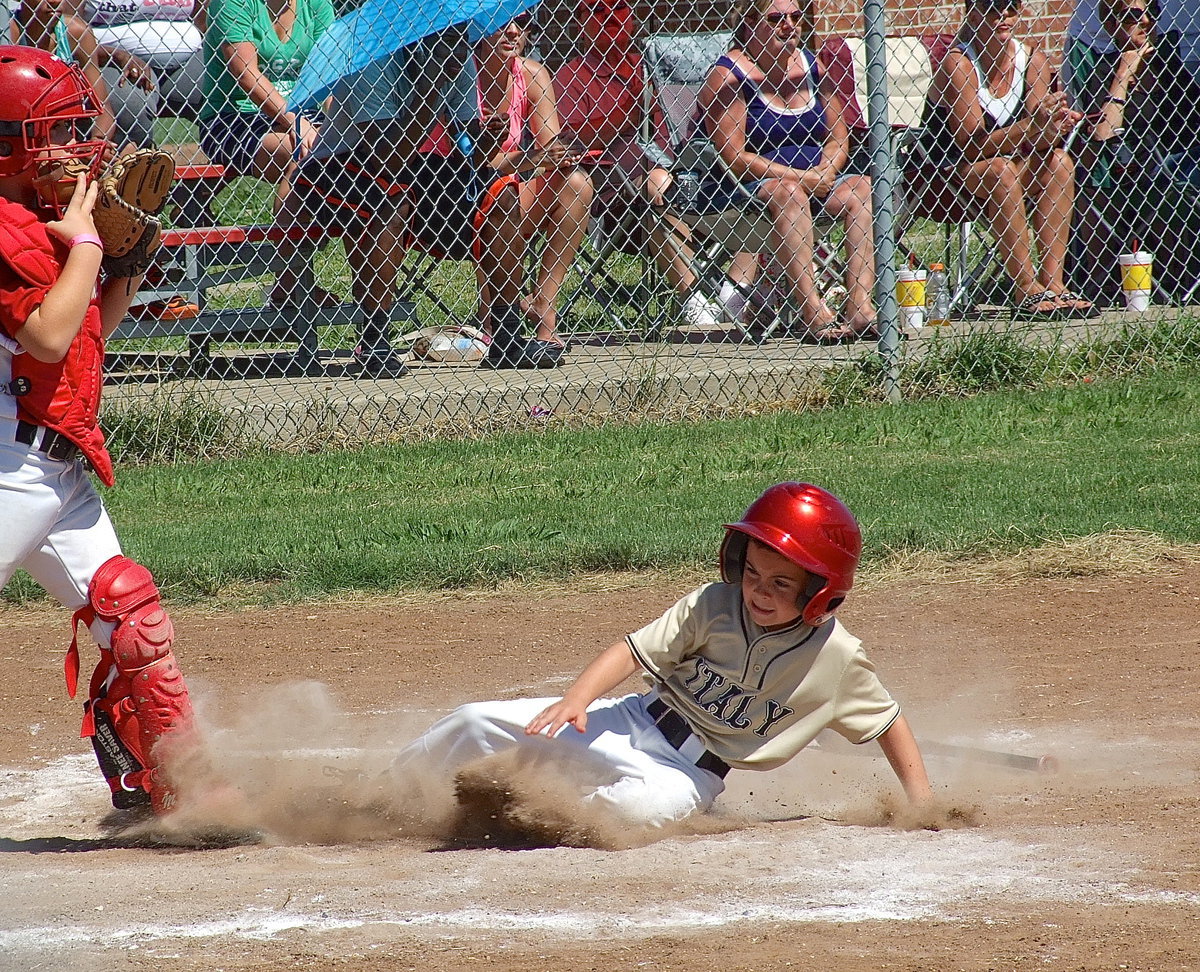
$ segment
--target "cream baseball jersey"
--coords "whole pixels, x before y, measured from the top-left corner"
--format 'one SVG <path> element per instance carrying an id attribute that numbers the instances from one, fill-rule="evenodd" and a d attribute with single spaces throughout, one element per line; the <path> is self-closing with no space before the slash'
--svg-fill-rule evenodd
<path id="1" fill-rule="evenodd" d="M 660 618 L 627 637 L 627 643 L 662 700 L 681 715 L 711 751 L 735 768 L 765 770 L 784 764 L 828 727 L 855 744 L 871 741 L 889 728 L 901 710 L 880 682 L 858 639 L 850 635 L 835 618 L 814 629 L 799 620 L 785 629 L 767 632 L 746 617 L 739 585 L 712 582 L 682 598 Z"/>

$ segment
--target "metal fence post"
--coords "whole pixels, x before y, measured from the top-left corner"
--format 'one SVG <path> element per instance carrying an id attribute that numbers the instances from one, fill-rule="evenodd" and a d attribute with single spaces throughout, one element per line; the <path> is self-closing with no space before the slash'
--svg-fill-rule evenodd
<path id="1" fill-rule="evenodd" d="M 901 398 L 899 378 L 899 311 L 896 295 L 894 216 L 893 192 L 897 184 L 897 172 L 892 150 L 888 103 L 888 86 L 885 9 L 883 0 L 864 0 L 863 16 L 867 63 L 867 83 L 869 120 L 868 141 L 871 163 L 873 226 L 876 280 L 876 303 L 881 329 L 879 351 L 883 367 L 885 396 L 889 402 L 898 403 Z"/>

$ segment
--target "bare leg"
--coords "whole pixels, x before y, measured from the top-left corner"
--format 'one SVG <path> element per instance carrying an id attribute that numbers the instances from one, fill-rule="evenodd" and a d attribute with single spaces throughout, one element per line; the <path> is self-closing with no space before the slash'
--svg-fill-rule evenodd
<path id="1" fill-rule="evenodd" d="M 276 185 L 273 207 L 276 225 L 287 228 L 298 225 L 302 216 L 300 209 L 289 205 L 290 183 L 296 167 L 292 157 L 292 141 L 290 135 L 273 132 L 264 137 L 255 158 L 255 168 L 251 175 Z M 278 245 L 276 277 L 269 301 L 276 306 L 299 303 L 297 291 L 299 284 L 299 274 L 293 269 L 298 259 L 299 243 L 286 237 Z M 333 295 L 314 287 L 312 298 L 322 306 L 339 302 Z"/>
<path id="2" fill-rule="evenodd" d="M 647 232 L 656 264 L 672 288 L 679 294 L 685 294 L 696 284 L 696 278 L 691 268 L 694 253 L 689 245 L 691 238 L 691 229 L 680 218 L 665 214 L 661 219 L 652 213 L 647 216 Z M 650 172 L 644 189 L 652 207 L 661 212 L 666 209 L 665 197 L 673 178 L 667 170 L 655 167 Z"/>
<path id="3" fill-rule="evenodd" d="M 971 164 L 960 169 L 960 177 L 967 192 L 982 202 L 989 227 L 1000 247 L 1005 269 L 1015 285 L 1019 299 L 1045 292 L 1046 288 L 1040 284 L 1033 268 L 1029 226 L 1026 216 L 1024 195 L 1018 164 L 1007 158 L 998 157 Z M 1039 310 L 1053 311 L 1055 302 L 1046 301 L 1038 305 Z"/>
<path id="4" fill-rule="evenodd" d="M 870 179 L 865 176 L 856 176 L 845 180 L 834 189 L 826 200 L 824 208 L 829 215 L 841 219 L 845 228 L 845 244 L 847 263 L 845 282 L 847 292 L 845 320 L 854 333 L 861 333 L 876 324 L 877 312 L 873 302 L 873 293 L 875 281 L 874 258 L 871 223 L 871 198 Z"/>
<path id="5" fill-rule="evenodd" d="M 791 285 L 792 296 L 799 308 L 804 323 L 811 332 L 817 332 L 834 324 L 834 316 L 817 291 L 813 271 L 813 223 L 808 195 L 796 182 L 775 179 L 767 181 L 758 193 L 766 204 L 773 221 L 772 243 Z"/>
<path id="6" fill-rule="evenodd" d="M 587 227 L 594 190 L 589 175 L 581 169 L 567 172 L 556 171 L 526 184 L 521 187 L 521 204 L 527 215 L 525 228 L 527 237 L 540 228 L 546 238 L 539 275 L 534 293 L 525 308 L 527 316 L 537 324 L 536 338 L 561 344 L 556 332 L 556 306 L 558 296 Z"/>
<path id="7" fill-rule="evenodd" d="M 1039 280 L 1044 289 L 1060 294 L 1065 289 L 1064 266 L 1073 211 L 1074 193 L 1074 165 L 1063 150 L 1056 150 L 1050 154 L 1031 159 L 1025 168 L 1023 181 L 1026 194 L 1034 200 L 1033 223 L 1041 261 Z"/>

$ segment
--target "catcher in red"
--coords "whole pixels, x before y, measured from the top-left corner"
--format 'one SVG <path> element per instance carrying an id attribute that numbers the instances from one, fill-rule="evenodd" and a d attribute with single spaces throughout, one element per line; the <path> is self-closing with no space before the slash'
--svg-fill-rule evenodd
<path id="1" fill-rule="evenodd" d="M 105 176 L 99 175 L 108 144 L 91 136 L 99 100 L 79 69 L 35 48 L 0 46 L 0 503 L 6 522 L 0 534 L 0 588 L 21 567 L 89 627 L 100 648 L 100 660 L 90 679 L 82 735 L 91 739 L 116 808 L 166 812 L 175 797 L 163 763 L 168 751 L 195 745 L 191 703 L 172 651 L 173 631 L 149 571 L 123 554 L 112 524 L 88 471 L 111 487 L 113 468 L 98 421 L 105 341 L 126 313 L 160 237 L 159 218 L 174 168 L 162 153 L 140 152 L 117 160 Z M 79 674 L 78 646 L 73 638 L 66 660 L 67 687 L 73 697 Z"/>

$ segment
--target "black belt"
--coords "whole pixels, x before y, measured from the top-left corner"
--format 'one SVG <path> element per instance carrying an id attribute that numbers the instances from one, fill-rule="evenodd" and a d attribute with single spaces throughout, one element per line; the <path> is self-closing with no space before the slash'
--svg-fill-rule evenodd
<path id="1" fill-rule="evenodd" d="M 674 749 L 680 750 L 689 739 L 696 735 L 683 717 L 660 699 L 656 697 L 649 702 L 646 707 L 647 712 L 654 720 L 656 726 Z M 729 765 L 719 757 L 706 749 L 695 761 L 695 765 L 722 778 L 726 776 L 730 769 Z"/>
<path id="2" fill-rule="evenodd" d="M 29 446 L 52 460 L 61 461 L 73 461 L 81 458 L 83 454 L 79 446 L 63 434 L 45 427 L 18 420 L 15 436 L 16 441 Z"/>

